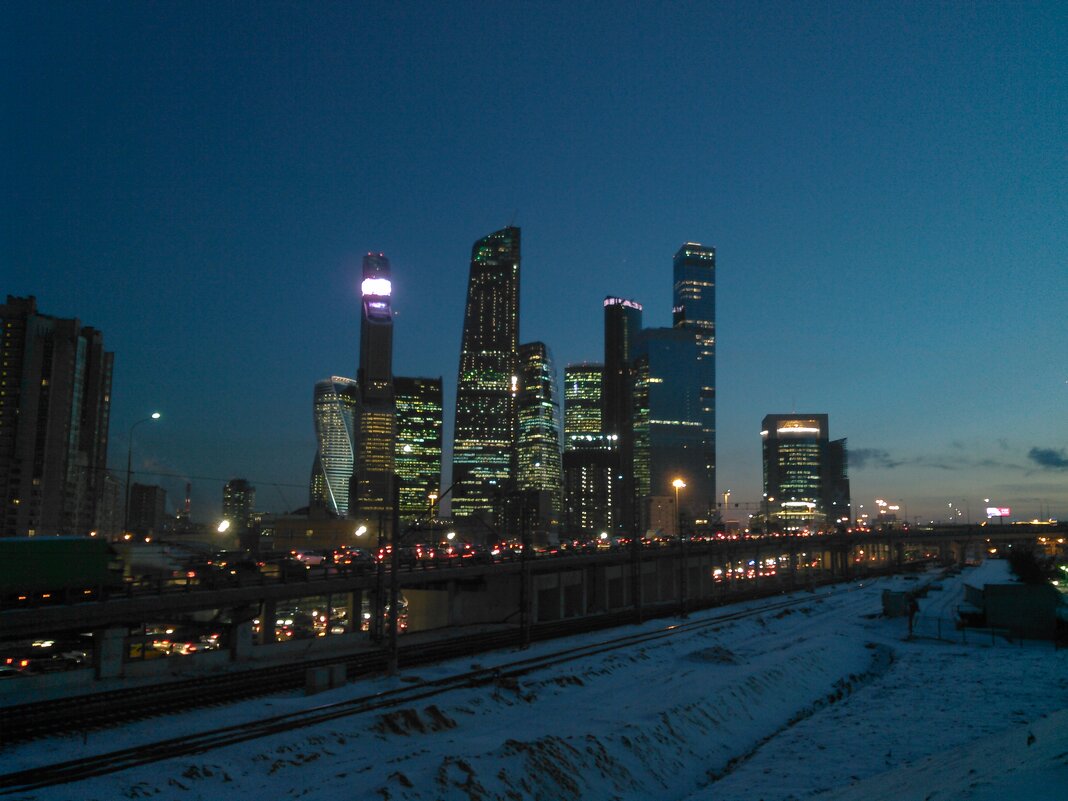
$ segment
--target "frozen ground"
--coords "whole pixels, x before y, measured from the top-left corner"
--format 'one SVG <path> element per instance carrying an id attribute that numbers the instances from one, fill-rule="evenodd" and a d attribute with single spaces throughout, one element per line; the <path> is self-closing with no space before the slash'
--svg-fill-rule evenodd
<path id="1" fill-rule="evenodd" d="M 932 799 L 1060 799 L 1068 785 L 1068 653 L 1044 644 L 1009 645 L 1002 641 L 953 644 L 920 638 L 907 642 L 905 621 L 878 618 L 880 591 L 894 582 L 880 581 L 807 595 L 803 605 L 575 662 L 524 678 L 516 688 L 472 687 L 385 714 L 360 716 L 24 796 L 33 799 L 284 799 L 676 799 Z M 363 682 L 308 699 L 291 694 L 141 723 L 102 734 L 32 743 L 0 753 L 3 772 L 337 700 L 396 685 L 397 679 Z M 921 617 L 948 619 L 961 593 L 959 577 L 921 602 Z M 419 678 L 435 678 L 471 668 L 469 660 L 420 671 Z M 512 652 L 479 659 L 487 666 L 515 658 Z M 531 653 L 559 650 L 557 642 L 538 645 Z M 733 607 L 692 616 L 712 618 L 738 609 Z M 584 643 L 616 635 L 601 633 L 575 639 Z M 642 628 L 661 629 L 671 622 L 651 621 Z"/>

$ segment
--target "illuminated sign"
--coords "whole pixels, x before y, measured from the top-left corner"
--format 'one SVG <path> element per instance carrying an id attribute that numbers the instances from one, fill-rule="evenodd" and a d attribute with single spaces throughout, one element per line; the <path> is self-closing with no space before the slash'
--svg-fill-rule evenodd
<path id="1" fill-rule="evenodd" d="M 641 311 L 643 308 L 641 304 L 635 301 L 614 297 L 606 297 L 604 301 L 604 307 L 614 306 L 619 305 Z"/>
<path id="2" fill-rule="evenodd" d="M 1011 515 L 1011 508 L 1007 507 L 986 507 L 986 514 L 988 518 L 999 517 L 1007 517 Z"/>
<path id="3" fill-rule="evenodd" d="M 361 286 L 362 296 L 368 296 L 387 297 L 391 295 L 391 283 L 389 279 L 383 278 L 368 278 L 363 280 Z"/>
<path id="4" fill-rule="evenodd" d="M 820 434 L 820 430 L 818 427 L 796 426 L 785 426 L 777 428 L 777 434 Z"/>

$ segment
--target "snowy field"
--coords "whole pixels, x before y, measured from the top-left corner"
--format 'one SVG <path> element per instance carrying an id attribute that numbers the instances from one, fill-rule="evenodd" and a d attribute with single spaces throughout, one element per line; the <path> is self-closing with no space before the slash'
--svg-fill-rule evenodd
<path id="1" fill-rule="evenodd" d="M 1062 799 L 1068 797 L 1068 652 L 1046 643 L 1015 644 L 978 637 L 964 644 L 907 638 L 906 620 L 879 617 L 881 590 L 913 586 L 901 579 L 886 579 L 798 594 L 804 603 L 540 671 L 511 686 L 473 686 L 386 713 L 370 713 L 95 779 L 14 797 L 55 801 L 138 798 L 226 801 L 402 799 L 486 800 L 495 799 L 830 799 L 906 801 L 910 799 Z M 4 773 L 330 702 L 471 669 L 471 659 L 386 679 L 361 682 L 310 698 L 284 695 L 147 721 L 81 738 L 59 738 L 16 746 L 0 753 Z M 949 619 L 963 594 L 958 576 L 921 601 L 921 617 Z M 639 630 L 661 630 L 673 622 L 662 620 L 568 640 L 584 644 Z M 760 601 L 693 614 L 691 620 L 711 619 L 761 605 Z M 479 658 L 480 666 L 507 663 L 519 655 L 509 651 Z M 537 644 L 522 656 L 563 650 L 564 641 Z"/>

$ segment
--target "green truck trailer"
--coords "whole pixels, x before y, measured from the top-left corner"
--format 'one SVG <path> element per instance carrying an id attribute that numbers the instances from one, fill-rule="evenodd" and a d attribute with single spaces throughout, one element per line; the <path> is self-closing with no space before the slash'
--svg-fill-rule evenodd
<path id="1" fill-rule="evenodd" d="M 119 587 L 122 583 L 122 560 L 108 542 L 97 538 L 83 537 L 0 537 L 0 600 L 6 602 L 24 600 L 39 600 L 46 595 L 59 599 L 77 593 L 95 596 L 97 590 Z"/>

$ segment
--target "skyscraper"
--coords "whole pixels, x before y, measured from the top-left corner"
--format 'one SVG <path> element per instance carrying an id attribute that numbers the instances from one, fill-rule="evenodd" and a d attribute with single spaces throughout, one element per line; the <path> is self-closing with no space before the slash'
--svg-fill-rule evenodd
<path id="1" fill-rule="evenodd" d="M 617 447 L 612 479 L 615 485 L 609 494 L 614 504 L 609 517 L 615 530 L 626 533 L 637 530 L 639 524 L 636 501 L 639 492 L 635 481 L 634 414 L 634 341 L 642 329 L 642 305 L 634 301 L 616 297 L 606 297 L 603 303 L 604 313 L 604 369 L 602 385 L 602 430 Z"/>
<path id="2" fill-rule="evenodd" d="M 517 404 L 516 486 L 525 500 L 523 504 L 529 529 L 542 534 L 558 530 L 562 499 L 562 485 L 560 439 L 560 408 L 556 374 L 549 349 L 540 341 L 519 346 L 519 388 Z"/>
<path id="3" fill-rule="evenodd" d="M 845 439 L 829 441 L 828 414 L 773 414 L 764 417 L 761 433 L 763 456 L 764 496 L 764 517 L 788 530 L 834 522 L 849 515 L 849 489 Z"/>
<path id="4" fill-rule="evenodd" d="M 634 350 L 635 365 L 634 422 L 636 498 L 672 496 L 672 482 L 679 477 L 686 483 L 686 490 L 680 494 L 679 508 L 688 525 L 707 523 L 710 503 L 714 502 L 710 476 L 706 469 L 706 453 L 700 392 L 701 380 L 697 337 L 691 328 L 646 328 L 636 339 Z"/>
<path id="5" fill-rule="evenodd" d="M 442 454 L 442 378 L 420 378 L 396 377 L 394 381 L 396 405 L 396 439 L 395 452 L 396 472 L 400 482 L 399 495 L 401 519 L 410 522 L 426 517 L 430 509 L 430 495 L 440 493 Z"/>
<path id="6" fill-rule="evenodd" d="M 146 485 L 134 483 L 131 489 L 129 522 L 131 531 L 141 536 L 155 536 L 162 533 L 165 518 L 166 492 L 163 488 L 157 485 Z"/>
<path id="7" fill-rule="evenodd" d="M 318 447 L 312 471 L 310 497 L 311 508 L 325 511 L 330 516 L 347 517 L 350 510 L 350 485 L 353 478 L 355 421 L 358 398 L 357 382 L 352 379 L 335 376 L 330 379 L 316 382 L 314 394 L 314 421 Z"/>
<path id="8" fill-rule="evenodd" d="M 359 395 L 355 422 L 353 488 L 350 495 L 350 516 L 392 515 L 395 433 L 395 403 L 392 367 L 392 346 L 391 273 L 389 261 L 383 254 L 367 254 L 363 259 L 362 303 L 360 358 L 357 379 Z"/>
<path id="9" fill-rule="evenodd" d="M 696 334 L 698 373 L 700 384 L 700 417 L 704 442 L 704 474 L 701 478 L 702 491 L 708 495 L 701 499 L 709 504 L 707 512 L 714 515 L 716 507 L 716 477 L 715 360 L 715 248 L 687 241 L 676 253 L 673 262 L 674 284 L 674 326 L 692 330 Z"/>
<path id="10" fill-rule="evenodd" d="M 618 471 L 618 447 L 614 435 L 596 434 L 569 434 L 563 457 L 564 506 L 563 519 L 564 530 L 570 535 L 588 537 L 604 531 L 616 530 L 612 514 L 620 505 L 612 495 L 622 485 L 612 479 Z"/>
<path id="11" fill-rule="evenodd" d="M 227 520 L 237 529 L 247 526 L 254 513 L 256 489 L 246 479 L 236 478 L 225 483 L 223 490 L 222 517 Z"/>
<path id="12" fill-rule="evenodd" d="M 594 363 L 569 364 L 565 369 L 564 388 L 564 429 L 565 449 L 571 435 L 602 434 L 602 393 L 603 365 Z"/>
<path id="13" fill-rule="evenodd" d="M 0 309 L 0 452 L 0 536 L 86 535 L 97 526 L 106 474 L 113 354 L 104 350 L 102 333 L 73 319 L 62 319 L 38 313 L 35 297 L 17 298 L 9 295 Z"/>
<path id="14" fill-rule="evenodd" d="M 519 324 L 520 228 L 508 227 L 480 239 L 473 244 L 458 375 L 454 433 L 452 510 L 455 517 L 479 516 L 488 521 L 500 507 L 501 496 L 512 489 L 518 384 L 517 363 Z"/>

